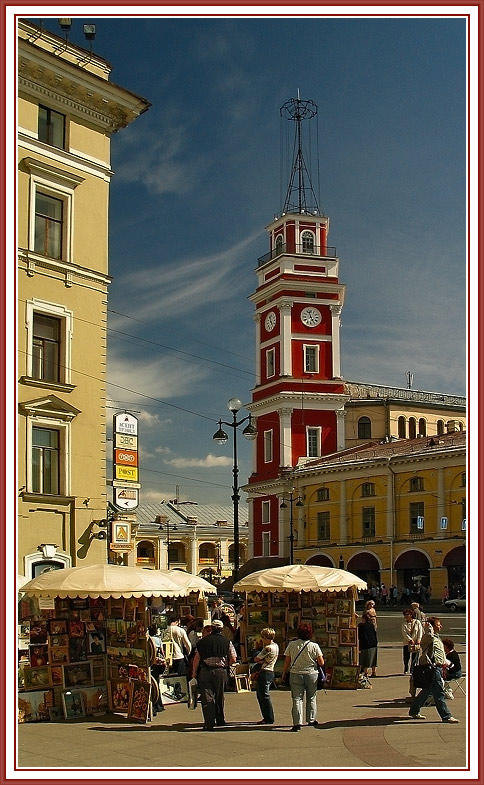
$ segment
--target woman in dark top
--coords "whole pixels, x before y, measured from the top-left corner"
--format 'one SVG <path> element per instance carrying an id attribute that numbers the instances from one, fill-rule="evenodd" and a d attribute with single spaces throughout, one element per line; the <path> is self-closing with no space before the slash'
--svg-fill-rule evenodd
<path id="1" fill-rule="evenodd" d="M 377 632 L 369 614 L 365 611 L 362 615 L 363 621 L 358 624 L 358 636 L 360 672 L 366 675 L 370 675 L 367 671 L 371 671 L 371 675 L 376 677 L 377 657 Z"/>

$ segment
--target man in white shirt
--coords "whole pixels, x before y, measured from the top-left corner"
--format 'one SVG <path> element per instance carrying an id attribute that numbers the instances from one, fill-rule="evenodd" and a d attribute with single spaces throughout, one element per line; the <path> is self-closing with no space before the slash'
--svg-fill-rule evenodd
<path id="1" fill-rule="evenodd" d="M 168 628 L 163 632 L 163 641 L 171 641 L 173 645 L 173 658 L 172 671 L 178 675 L 185 675 L 187 672 L 187 660 L 184 655 L 184 650 L 187 658 L 190 653 L 192 647 L 185 630 L 179 626 L 179 619 L 172 617 Z"/>

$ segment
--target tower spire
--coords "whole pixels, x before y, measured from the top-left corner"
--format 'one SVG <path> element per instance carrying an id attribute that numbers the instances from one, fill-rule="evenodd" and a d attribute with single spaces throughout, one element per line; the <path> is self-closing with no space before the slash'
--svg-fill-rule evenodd
<path id="1" fill-rule="evenodd" d="M 320 214 L 318 202 L 304 155 L 302 125 L 303 120 L 310 120 L 317 116 L 317 105 L 311 100 L 301 100 L 299 88 L 296 98 L 289 99 L 280 109 L 280 117 L 295 122 L 295 129 L 293 151 L 293 158 L 288 187 L 283 207 L 283 212 L 306 213 Z"/>

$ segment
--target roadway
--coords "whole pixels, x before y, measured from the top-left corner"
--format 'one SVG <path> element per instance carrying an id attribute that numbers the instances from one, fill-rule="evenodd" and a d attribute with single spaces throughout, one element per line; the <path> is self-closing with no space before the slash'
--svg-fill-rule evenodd
<path id="1" fill-rule="evenodd" d="M 394 607 L 386 607 L 379 605 L 377 609 L 378 635 L 379 645 L 397 645 L 401 643 L 401 627 L 403 620 L 402 608 L 400 606 Z M 454 641 L 455 647 L 459 654 L 465 653 L 466 641 L 466 613 L 457 612 L 453 613 L 446 610 L 438 611 L 427 610 L 427 616 L 434 615 L 439 617 L 443 626 L 441 637 L 449 637 Z M 361 615 L 361 609 L 356 612 Z"/>

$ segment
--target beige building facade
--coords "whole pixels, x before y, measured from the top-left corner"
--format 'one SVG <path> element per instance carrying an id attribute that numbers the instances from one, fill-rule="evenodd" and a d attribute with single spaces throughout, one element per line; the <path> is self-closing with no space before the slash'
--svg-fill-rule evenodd
<path id="1" fill-rule="evenodd" d="M 109 82 L 110 66 L 104 59 L 28 22 L 20 21 L 18 44 L 18 266 L 18 574 L 30 578 L 47 568 L 72 566 L 108 561 L 104 522 L 107 514 L 106 477 L 106 333 L 108 284 L 108 202 L 111 176 L 110 136 L 130 123 L 150 106 L 146 100 Z"/>

